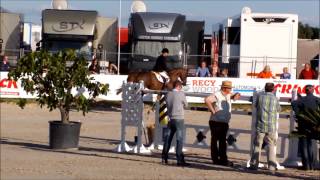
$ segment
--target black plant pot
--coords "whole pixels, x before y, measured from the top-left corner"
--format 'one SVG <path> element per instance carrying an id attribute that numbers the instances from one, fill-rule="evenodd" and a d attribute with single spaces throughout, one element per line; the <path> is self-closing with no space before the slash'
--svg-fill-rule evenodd
<path id="1" fill-rule="evenodd" d="M 60 121 L 50 121 L 49 124 L 49 145 L 51 149 L 62 149 L 77 148 L 79 143 L 79 139 L 81 124 L 80 122 L 70 122 L 69 124 L 65 124 Z"/>

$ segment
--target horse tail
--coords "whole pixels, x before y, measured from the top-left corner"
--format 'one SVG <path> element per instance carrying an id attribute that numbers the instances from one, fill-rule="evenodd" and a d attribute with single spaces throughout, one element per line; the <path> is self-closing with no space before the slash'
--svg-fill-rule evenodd
<path id="1" fill-rule="evenodd" d="M 121 88 L 123 87 L 120 88 L 116 90 L 116 95 L 117 95 L 121 94 L 123 89 Z"/>
<path id="2" fill-rule="evenodd" d="M 127 79 L 127 83 L 132 82 L 132 83 L 136 81 L 137 79 L 137 77 L 139 73 L 135 72 L 131 73 L 129 73 Z"/>

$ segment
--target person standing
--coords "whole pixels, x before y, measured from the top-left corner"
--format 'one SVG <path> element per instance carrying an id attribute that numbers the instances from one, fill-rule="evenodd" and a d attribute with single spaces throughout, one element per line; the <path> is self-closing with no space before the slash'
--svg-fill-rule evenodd
<path id="1" fill-rule="evenodd" d="M 182 87 L 182 83 L 179 81 L 175 81 L 174 84 L 174 89 L 167 94 L 166 99 L 167 109 L 168 107 L 168 113 L 170 120 L 168 124 L 168 130 L 164 132 L 168 134 L 165 135 L 164 145 L 162 153 L 162 162 L 166 164 L 168 163 L 168 155 L 172 140 L 175 133 L 176 133 L 176 141 L 177 139 L 176 147 L 176 151 L 177 165 L 180 166 L 189 166 L 190 164 L 185 162 L 184 155 L 182 151 L 183 147 L 183 141 L 184 119 L 184 110 L 188 105 L 186 99 L 186 97 L 183 91 L 181 91 Z"/>
<path id="2" fill-rule="evenodd" d="M 198 68 L 196 72 L 196 76 L 199 77 L 210 77 L 211 75 L 205 61 L 202 61 L 201 63 L 201 67 L 198 67 Z"/>
<path id="3" fill-rule="evenodd" d="M 313 145 L 312 141 L 311 134 L 304 134 L 305 137 L 301 137 L 299 138 L 298 147 L 301 153 L 302 165 L 302 169 L 307 170 L 313 170 L 315 165 L 315 158 L 313 150 Z M 315 88 L 311 85 L 307 85 L 305 89 L 306 89 L 306 96 L 302 97 L 296 101 L 292 102 L 292 106 L 293 110 L 296 114 L 299 113 L 305 109 L 316 110 L 316 108 L 320 106 L 320 98 L 317 97 L 313 95 L 314 89 Z M 299 124 L 299 120 L 298 123 L 298 127 L 304 127 L 304 125 L 303 124 Z"/>
<path id="4" fill-rule="evenodd" d="M 269 170 L 277 170 L 276 151 L 275 153 L 277 127 L 278 121 L 277 114 L 281 109 L 279 102 L 277 98 L 273 93 L 274 89 L 274 83 L 265 83 L 265 92 L 258 94 L 257 100 L 254 105 L 257 110 L 257 116 L 254 140 L 253 145 L 253 151 L 251 156 L 250 165 L 249 169 L 256 170 L 258 169 L 260 158 L 261 150 L 263 142 L 264 142 L 269 146 L 267 155 L 268 159 L 268 166 Z"/>
<path id="5" fill-rule="evenodd" d="M 205 102 L 211 114 L 210 118 L 209 123 L 211 134 L 211 157 L 214 165 L 215 164 L 227 166 L 233 166 L 232 162 L 228 161 L 227 152 L 226 136 L 229 129 L 229 122 L 231 118 L 231 99 L 236 100 L 240 98 L 240 94 L 238 93 L 231 95 L 232 85 L 232 81 L 223 81 L 221 86 L 221 90 L 205 98 Z M 219 146 L 216 144 L 219 143 Z"/>

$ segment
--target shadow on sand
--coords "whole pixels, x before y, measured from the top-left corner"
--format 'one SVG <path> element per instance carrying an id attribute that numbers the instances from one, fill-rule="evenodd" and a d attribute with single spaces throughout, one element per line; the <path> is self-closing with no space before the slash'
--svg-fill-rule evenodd
<path id="1" fill-rule="evenodd" d="M 124 160 L 131 161 L 147 163 L 152 164 L 161 164 L 161 153 L 153 153 L 148 155 L 128 153 L 118 153 L 111 149 L 96 148 L 80 146 L 77 150 L 55 150 L 49 149 L 49 145 L 44 145 L 46 142 L 33 141 L 13 138 L 3 137 L 0 142 L 0 144 L 10 145 L 15 146 L 20 146 L 20 147 L 34 150 L 39 151 L 44 151 L 50 153 L 61 153 L 77 155 L 84 156 L 91 156 L 105 158 Z M 308 180 L 317 179 L 317 177 L 311 177 L 306 175 L 302 176 L 295 175 L 289 174 L 283 171 L 272 172 L 265 170 L 257 171 L 249 170 L 237 163 L 234 167 L 227 167 L 215 165 L 212 164 L 210 159 L 206 158 L 198 157 L 194 155 L 190 156 L 186 155 L 186 160 L 192 165 L 188 167 L 184 167 L 185 169 L 192 168 L 202 170 L 210 170 L 221 171 L 238 172 L 252 174 L 261 174 L 271 176 L 270 178 L 275 177 L 290 178 L 303 179 Z M 85 139 L 94 141 L 102 143 L 106 143 L 115 144 L 119 143 L 119 140 L 106 139 L 93 137 L 82 136 L 80 141 Z M 174 162 L 175 160 L 174 158 L 170 158 L 169 164 L 163 166 L 167 166 L 171 168 L 178 168 Z"/>

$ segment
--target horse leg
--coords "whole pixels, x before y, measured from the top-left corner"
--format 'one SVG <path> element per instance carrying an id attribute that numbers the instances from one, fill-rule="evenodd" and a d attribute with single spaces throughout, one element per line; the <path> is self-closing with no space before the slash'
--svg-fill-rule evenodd
<path id="1" fill-rule="evenodd" d="M 171 80 L 170 82 L 166 84 L 167 91 L 168 90 L 172 90 L 173 88 L 173 82 Z"/>

